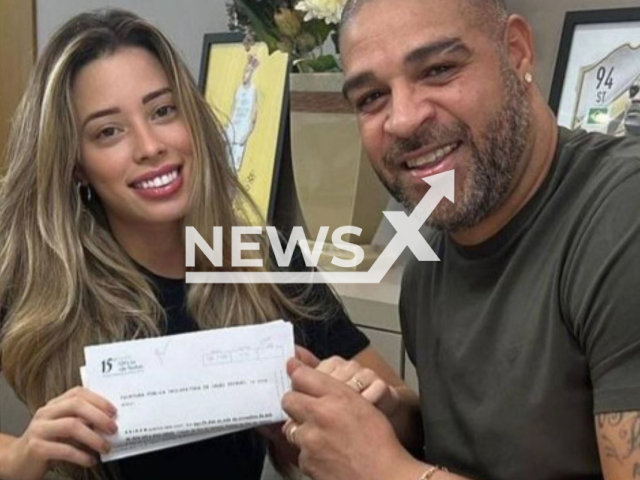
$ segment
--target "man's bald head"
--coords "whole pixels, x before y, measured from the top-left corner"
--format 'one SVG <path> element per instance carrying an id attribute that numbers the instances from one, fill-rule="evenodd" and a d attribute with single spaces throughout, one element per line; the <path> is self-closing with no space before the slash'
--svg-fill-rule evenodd
<path id="1" fill-rule="evenodd" d="M 451 0 L 460 2 L 461 14 L 467 15 L 472 24 L 487 31 L 488 35 L 498 41 L 502 39 L 507 22 L 508 14 L 504 0 Z M 367 4 L 376 1 L 388 1 L 391 7 L 392 0 L 347 0 L 342 15 L 340 30 L 344 31 L 357 15 L 360 9 Z"/>

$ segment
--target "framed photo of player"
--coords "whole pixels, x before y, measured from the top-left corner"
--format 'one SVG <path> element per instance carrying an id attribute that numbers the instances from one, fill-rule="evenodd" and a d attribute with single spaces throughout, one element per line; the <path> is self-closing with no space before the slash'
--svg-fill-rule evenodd
<path id="1" fill-rule="evenodd" d="M 549 103 L 556 114 L 560 125 L 573 129 L 580 128 L 615 135 L 640 135 L 640 8 L 625 8 L 568 12 L 565 18 L 560 47 L 554 74 Z"/>
<path id="2" fill-rule="evenodd" d="M 229 162 L 237 173 L 241 182 L 257 205 L 262 219 L 248 219 L 260 223 L 272 221 L 288 110 L 288 89 L 289 55 L 278 51 L 270 54 L 265 43 L 257 41 L 248 49 L 243 42 L 243 35 L 238 32 L 205 34 L 199 77 L 200 88 L 222 124 L 229 146 Z"/>

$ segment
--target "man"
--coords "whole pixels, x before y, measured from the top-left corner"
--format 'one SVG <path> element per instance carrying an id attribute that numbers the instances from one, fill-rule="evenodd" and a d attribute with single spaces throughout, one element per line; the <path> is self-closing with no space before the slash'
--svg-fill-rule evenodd
<path id="1" fill-rule="evenodd" d="M 282 402 L 297 425 L 288 435 L 300 448 L 300 466 L 315 479 L 385 479 L 402 480 L 468 478 L 513 479 L 640 478 L 640 145 L 637 140 L 561 130 L 533 80 L 534 53 L 531 29 L 522 17 L 507 14 L 501 0 L 352 0 L 346 5 L 341 33 L 341 49 L 345 75 L 344 94 L 355 107 L 362 139 L 379 178 L 411 210 L 430 188 L 421 178 L 455 169 L 455 204 L 443 199 L 428 221 L 434 229 L 427 239 L 442 261 L 410 264 L 403 279 L 401 317 L 406 347 L 418 371 L 424 432 L 424 463 L 416 461 L 400 447 L 385 418 L 348 388 L 295 360 L 288 364 L 294 390 Z"/>

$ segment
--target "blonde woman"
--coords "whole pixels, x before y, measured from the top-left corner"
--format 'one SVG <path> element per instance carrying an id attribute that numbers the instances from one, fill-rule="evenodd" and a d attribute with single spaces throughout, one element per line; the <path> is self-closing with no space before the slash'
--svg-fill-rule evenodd
<path id="1" fill-rule="evenodd" d="M 1 368 L 8 381 L 35 415 L 21 438 L 0 435 L 0 479 L 37 480 L 56 465 L 76 478 L 211 478 L 252 480 L 260 477 L 266 447 L 262 436 L 251 430 L 104 465 L 97 463 L 97 454 L 110 449 L 103 437 L 117 429 L 117 411 L 107 400 L 79 386 L 79 370 L 85 345 L 268 321 L 284 317 L 294 323 L 297 341 L 325 360 L 318 368 L 353 385 L 384 410 L 401 432 L 414 423 L 418 402 L 350 322 L 332 293 L 323 287 L 285 289 L 272 285 L 184 285 L 184 225 L 206 232 L 217 224 L 226 232 L 242 222 L 232 207 L 245 195 L 229 165 L 221 129 L 169 41 L 154 27 L 133 14 L 118 10 L 107 10 L 75 16 L 56 33 L 44 51 L 17 114 L 8 154 L 8 169 L 0 190 L 0 268 Z M 295 448 L 276 438 L 276 446 L 283 455 L 295 459 Z M 212 268 L 202 256 L 197 259 L 197 270 Z M 224 254 L 230 256 L 229 237 L 224 238 Z M 268 258 L 268 244 L 261 243 L 262 258 Z M 357 359 L 349 363 L 335 356 Z"/>

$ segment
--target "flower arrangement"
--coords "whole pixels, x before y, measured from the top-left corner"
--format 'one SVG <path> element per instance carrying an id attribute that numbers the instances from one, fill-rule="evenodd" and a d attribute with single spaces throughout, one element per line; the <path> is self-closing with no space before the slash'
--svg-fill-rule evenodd
<path id="1" fill-rule="evenodd" d="M 245 40 L 249 45 L 257 40 L 266 43 L 270 52 L 278 50 L 288 53 L 292 56 L 294 69 L 299 72 L 321 72 L 342 70 L 336 55 L 323 52 L 323 46 L 329 37 L 333 42 L 337 53 L 338 51 L 337 31 L 340 19 L 346 0 L 232 0 L 227 3 L 227 10 L 229 17 L 229 28 L 233 31 L 242 31 L 245 35 Z"/>

